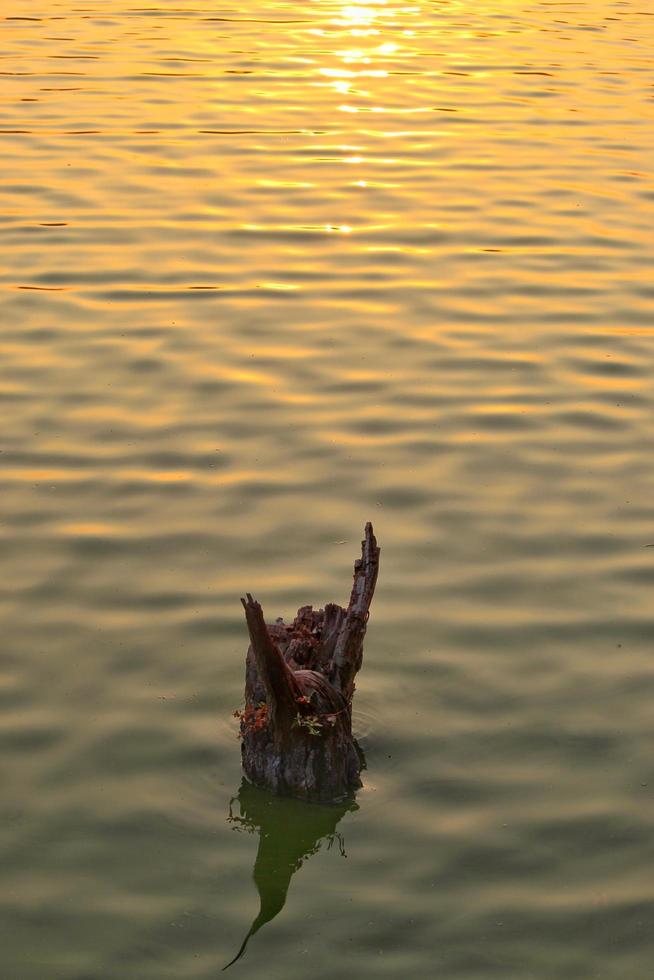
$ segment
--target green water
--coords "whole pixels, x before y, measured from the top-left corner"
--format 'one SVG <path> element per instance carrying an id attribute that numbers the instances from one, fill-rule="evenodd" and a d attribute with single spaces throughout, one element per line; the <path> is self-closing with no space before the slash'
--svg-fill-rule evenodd
<path id="1" fill-rule="evenodd" d="M 653 17 L 644 0 L 365 3 L 254 1 L 248 8 L 210 3 L 5 0 L 0 21 L 0 376 L 1 428 L 0 875 L 0 980 L 209 980 L 246 947 L 225 976 L 283 980 L 440 978 L 444 980 L 650 980 L 654 958 L 653 650 L 654 536 Z M 330 809 L 272 800 L 242 785 L 235 709 L 241 705 L 246 632 L 238 597 L 251 590 L 272 621 L 306 603 L 346 602 L 363 526 L 370 518 L 382 548 L 381 570 L 355 702 L 355 727 L 367 761 L 363 788 L 348 806 Z"/>

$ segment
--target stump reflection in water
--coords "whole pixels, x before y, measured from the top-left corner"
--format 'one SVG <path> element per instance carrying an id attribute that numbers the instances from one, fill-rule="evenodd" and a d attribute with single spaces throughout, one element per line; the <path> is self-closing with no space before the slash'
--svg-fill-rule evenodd
<path id="1" fill-rule="evenodd" d="M 278 797 L 243 780 L 237 796 L 232 799 L 228 819 L 235 829 L 260 835 L 253 875 L 260 900 L 260 909 L 235 957 L 222 969 L 227 969 L 244 954 L 249 939 L 265 924 L 270 921 L 283 909 L 292 876 L 310 856 L 316 853 L 325 843 L 328 849 L 336 847 L 342 856 L 346 856 L 342 835 L 335 829 L 344 814 L 359 809 L 353 798 L 334 804 L 311 804 L 291 798 Z M 239 814 L 234 812 L 238 803 Z"/>

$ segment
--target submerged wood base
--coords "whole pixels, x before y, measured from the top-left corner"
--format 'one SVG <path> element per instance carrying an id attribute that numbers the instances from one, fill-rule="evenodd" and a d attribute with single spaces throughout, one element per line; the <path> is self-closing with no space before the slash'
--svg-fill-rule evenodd
<path id="1" fill-rule="evenodd" d="M 288 625 L 281 620 L 270 626 L 265 623 L 261 606 L 249 593 L 243 602 L 250 638 L 246 664 L 245 709 L 240 712 L 243 768 L 249 781 L 277 793 L 312 801 L 331 802 L 343 799 L 360 785 L 360 758 L 352 735 L 351 710 L 355 676 L 362 664 L 363 642 L 379 567 L 379 551 L 372 527 L 368 522 L 362 544 L 362 557 L 355 562 L 353 587 L 347 609 L 331 603 L 316 612 L 310 605 L 299 609 L 294 621 Z"/>

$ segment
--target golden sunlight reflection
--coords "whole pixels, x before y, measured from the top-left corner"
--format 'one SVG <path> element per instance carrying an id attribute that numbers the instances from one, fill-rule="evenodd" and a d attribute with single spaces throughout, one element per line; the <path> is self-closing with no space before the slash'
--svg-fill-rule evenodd
<path id="1" fill-rule="evenodd" d="M 409 110 L 393 107 L 397 85 L 395 70 L 412 55 L 399 40 L 406 38 L 406 16 L 415 15 L 417 8 L 388 7 L 386 0 L 363 4 L 349 4 L 339 9 L 330 22 L 336 30 L 321 30 L 322 46 L 320 63 L 315 66 L 312 85 L 336 95 L 331 111 L 352 118 L 353 127 L 360 125 L 356 117 L 361 114 L 383 116 L 390 112 L 423 111 L 416 109 Z M 356 177 L 348 183 L 351 188 L 367 189 L 389 187 L 390 183 L 372 179 L 374 170 L 395 166 L 398 160 L 389 156 L 380 157 L 370 146 L 370 138 L 388 137 L 382 130 L 373 130 L 367 126 L 359 130 L 362 142 L 354 148 L 338 147 L 344 153 L 340 160 L 346 166 L 356 168 Z M 339 230 L 346 235 L 355 227 L 348 222 L 334 222 L 324 226 L 327 231 Z"/>
<path id="2" fill-rule="evenodd" d="M 339 15 L 334 22 L 354 28 L 368 27 L 374 23 L 378 17 L 381 9 L 382 13 L 386 6 L 386 0 L 375 0 L 377 1 L 365 4 L 355 4 L 344 6 Z"/>

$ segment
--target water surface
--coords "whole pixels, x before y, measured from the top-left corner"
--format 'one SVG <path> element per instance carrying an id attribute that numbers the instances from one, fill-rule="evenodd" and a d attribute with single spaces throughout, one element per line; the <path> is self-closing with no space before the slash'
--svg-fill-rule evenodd
<path id="1" fill-rule="evenodd" d="M 2 976 L 14 980 L 209 980 L 234 956 L 261 909 L 252 875 L 263 826 L 287 867 L 258 864 L 264 916 L 285 907 L 257 931 L 231 975 L 284 980 L 431 977 L 447 980 L 646 980 L 654 955 L 654 822 L 652 604 L 654 593 L 653 363 L 654 19 L 645 0 L 422 0 L 355 3 L 254 1 L 248 5 L 6 0 L 0 26 L 0 317 L 2 644 L 0 671 Z M 241 703 L 246 636 L 238 596 L 250 589 L 273 620 L 307 602 L 345 601 L 361 531 L 369 518 L 382 546 L 382 567 L 356 700 L 356 725 L 369 765 L 356 804 L 330 819 L 243 800 L 234 708 Z"/>

